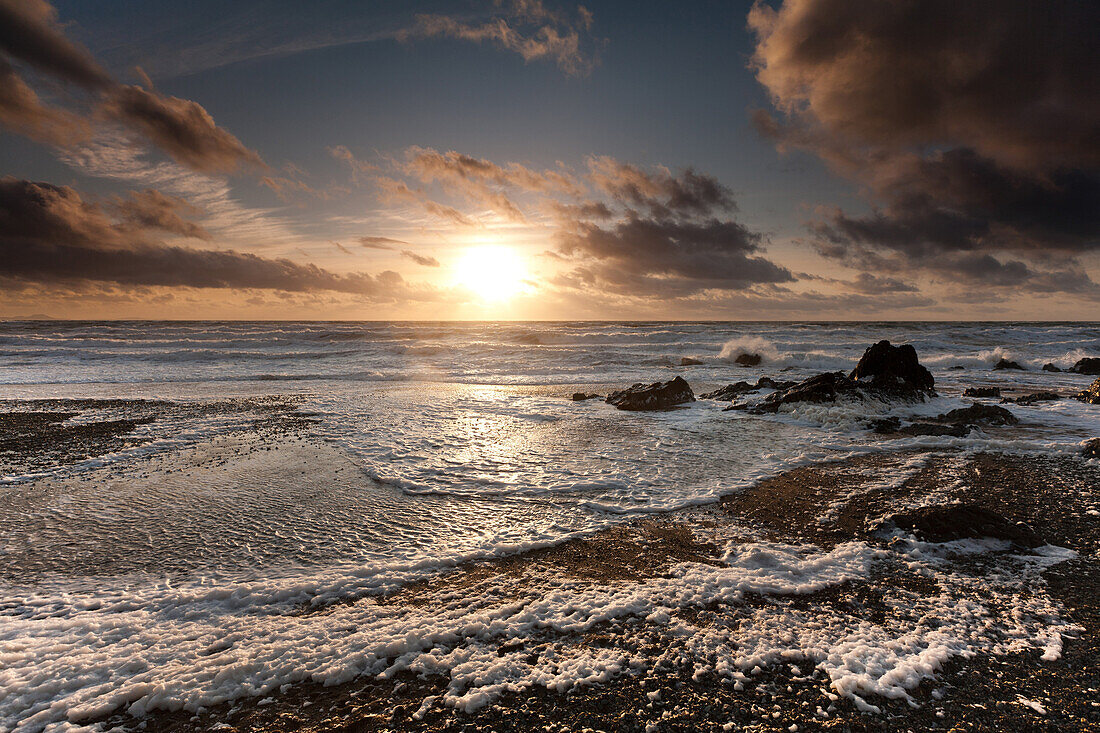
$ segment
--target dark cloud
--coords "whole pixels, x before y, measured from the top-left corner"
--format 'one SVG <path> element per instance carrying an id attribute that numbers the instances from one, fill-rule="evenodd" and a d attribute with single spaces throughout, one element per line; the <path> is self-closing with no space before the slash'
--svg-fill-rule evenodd
<path id="1" fill-rule="evenodd" d="M 670 294 L 687 295 L 710 289 L 740 289 L 763 283 L 792 282 L 793 276 L 789 271 L 756 254 L 761 250 L 762 237 L 736 222 L 713 219 L 691 222 L 642 218 L 635 213 L 611 226 L 604 227 L 588 222 L 578 222 L 558 234 L 558 252 L 567 258 L 581 260 L 576 269 L 558 283 L 575 287 L 600 287 L 641 297 L 657 297 Z"/>
<path id="2" fill-rule="evenodd" d="M 113 80 L 95 61 L 89 53 L 66 38 L 58 21 L 56 10 L 46 0 L 0 0 L 0 50 L 44 72 L 89 89 L 106 90 L 113 86 Z"/>
<path id="3" fill-rule="evenodd" d="M 229 132 L 217 126 L 204 108 L 196 102 L 162 95 L 154 91 L 119 83 L 100 67 L 88 52 L 65 37 L 53 7 L 43 0 L 0 0 L 0 51 L 43 73 L 57 78 L 93 93 L 99 101 L 99 113 L 138 132 L 174 159 L 201 172 L 230 172 L 242 165 L 263 165 L 258 155 L 247 148 Z M 79 139 L 68 138 L 56 130 L 62 115 L 74 115 L 44 108 L 30 89 L 15 73 L 0 55 L 0 122 L 17 132 L 55 144 L 71 144 Z"/>
<path id="4" fill-rule="evenodd" d="M 577 219 L 582 220 L 589 219 L 606 220 L 614 217 L 614 213 L 607 204 L 597 201 L 591 201 L 575 204 L 566 204 L 558 202 L 552 202 L 548 208 L 556 215 L 565 219 Z"/>
<path id="5" fill-rule="evenodd" d="M 213 119 L 201 105 L 192 101 L 158 94 L 136 86 L 120 85 L 109 96 L 103 107 L 106 114 L 123 122 L 139 132 L 177 161 L 201 172 L 229 172 L 243 164 L 259 166 L 264 165 L 258 155 L 244 146 L 235 136 L 215 124 Z"/>
<path id="6" fill-rule="evenodd" d="M 1082 292 L 1093 286 L 1073 256 L 1100 247 L 1100 91 L 1095 27 L 1100 26 L 1100 4 L 1065 0 L 1040 3 L 1017 0 L 988 4 L 944 1 L 864 3 L 853 0 L 787 0 L 776 10 L 758 3 L 750 15 L 750 27 L 758 34 L 755 69 L 785 121 L 758 112 L 756 125 L 782 148 L 808 150 L 863 186 L 874 206 L 869 214 L 856 216 L 833 210 L 812 224 L 821 253 L 858 267 L 881 266 L 924 270 L 942 279 L 1043 291 Z M 1063 262 L 1053 266 L 1041 261 L 1053 255 Z"/>
<path id="7" fill-rule="evenodd" d="M 666 217 L 677 215 L 696 215 L 735 209 L 732 193 L 714 178 L 696 172 L 690 168 L 675 176 L 664 167 L 651 172 L 606 156 L 593 156 L 588 159 L 589 177 L 599 190 L 626 204 L 645 207 L 655 216 Z"/>
<path id="8" fill-rule="evenodd" d="M 908 293 L 918 292 L 917 288 L 913 285 L 896 278 L 877 276 L 866 272 L 862 272 L 848 285 L 853 291 L 865 294 Z"/>
<path id="9" fill-rule="evenodd" d="M 422 266 L 435 267 L 440 267 L 439 261 L 433 257 L 418 254 L 410 250 L 402 250 L 401 255 Z"/>
<path id="10" fill-rule="evenodd" d="M 206 240 L 212 239 L 211 235 L 199 225 L 183 217 L 196 217 L 203 212 L 182 199 L 168 195 L 154 189 L 148 189 L 144 191 L 132 191 L 126 199 L 116 198 L 114 204 L 115 211 L 124 224 L 140 229 L 153 229 L 178 234 L 182 236 Z"/>
<path id="11" fill-rule="evenodd" d="M 592 13 L 580 5 L 575 19 L 562 12 L 549 9 L 539 0 L 514 0 L 498 4 L 500 14 L 484 22 L 470 21 L 453 16 L 437 14 L 418 14 L 414 26 L 398 33 L 397 38 L 404 41 L 420 38 L 445 37 L 476 43 L 489 43 L 520 55 L 527 61 L 551 59 L 567 74 L 580 76 L 589 74 L 598 62 L 594 49 L 598 42 L 589 35 L 594 21 Z"/>
<path id="12" fill-rule="evenodd" d="M 126 286 L 181 286 L 201 288 L 271 289 L 296 292 L 331 291 L 359 295 L 371 300 L 426 299 L 433 297 L 433 293 L 408 286 L 398 273 L 387 271 L 375 276 L 364 274 L 337 274 L 314 265 L 232 251 L 199 250 L 146 240 L 129 227 L 110 218 L 104 210 L 82 199 L 73 188 L 9 178 L 0 179 L 0 278 L 44 284 L 90 282 L 115 283 Z"/>
<path id="13" fill-rule="evenodd" d="M 36 140 L 56 145 L 64 145 L 87 139 L 90 133 L 89 125 L 81 118 L 67 111 L 45 105 L 4 58 L 0 55 L 0 125 L 17 133 Z"/>
<path id="14" fill-rule="evenodd" d="M 1001 0 L 997 3 L 957 2 L 950 0 L 867 3 L 856 0 L 785 0 L 777 10 L 758 2 L 748 19 L 758 38 L 755 59 L 758 75 L 781 111 L 811 120 L 834 136 L 856 144 L 892 148 L 931 145 L 970 147 L 980 154 L 1017 167 L 1068 167 L 1100 165 L 1100 89 L 1096 83 L 1097 63 L 1096 27 L 1100 27 L 1100 4 L 1075 0 Z"/>

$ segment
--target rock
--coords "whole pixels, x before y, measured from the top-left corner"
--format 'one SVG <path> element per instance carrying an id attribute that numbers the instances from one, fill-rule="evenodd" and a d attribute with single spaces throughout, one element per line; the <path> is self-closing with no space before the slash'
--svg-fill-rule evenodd
<path id="1" fill-rule="evenodd" d="M 797 382 L 789 380 L 781 380 L 777 381 L 767 377 L 761 377 L 756 384 L 757 389 L 765 389 L 765 388 L 778 390 L 785 389 L 795 386 Z"/>
<path id="2" fill-rule="evenodd" d="M 1076 362 L 1070 371 L 1081 374 L 1090 375 L 1096 375 L 1100 374 L 1100 358 L 1082 358 Z"/>
<path id="3" fill-rule="evenodd" d="M 1015 425 L 1020 421 L 1007 409 L 994 405 L 985 405 L 976 403 L 964 408 L 959 408 L 940 415 L 935 419 L 940 422 L 970 424 L 1005 425 Z"/>
<path id="4" fill-rule="evenodd" d="M 950 370 L 964 370 L 966 366 L 960 365 L 954 365 L 948 368 Z"/>
<path id="5" fill-rule="evenodd" d="M 761 355 L 757 354 L 741 353 L 734 359 L 735 363 L 745 367 L 754 367 L 760 365 L 762 361 Z"/>
<path id="6" fill-rule="evenodd" d="M 703 399 L 712 399 L 722 401 L 731 401 L 741 395 L 753 391 L 757 388 L 746 381 L 739 381 L 716 390 L 698 396 Z"/>
<path id="7" fill-rule="evenodd" d="M 934 384 L 934 378 L 928 370 L 919 364 L 917 354 L 912 345 L 892 346 L 889 341 L 882 340 L 865 351 L 854 370 L 850 373 L 849 378 L 863 384 L 868 384 L 878 390 L 903 393 L 932 392 Z"/>
<path id="8" fill-rule="evenodd" d="M 781 404 L 800 402 L 832 402 L 841 394 L 849 394 L 861 398 L 866 397 L 923 400 L 926 395 L 934 394 L 934 380 L 930 372 L 919 364 L 915 349 L 911 345 L 895 346 L 884 340 L 867 349 L 854 370 L 848 376 L 841 372 L 821 374 L 770 394 L 750 411 L 756 414 L 775 413 Z"/>
<path id="9" fill-rule="evenodd" d="M 795 385 L 794 381 L 782 381 L 778 382 L 768 377 L 761 377 L 755 385 L 742 380 L 711 392 L 701 394 L 699 398 L 723 401 L 731 401 L 743 394 L 764 389 L 786 389 Z"/>
<path id="10" fill-rule="evenodd" d="M 705 363 L 700 360 L 689 357 L 682 357 L 680 361 L 680 366 L 688 366 L 701 365 Z"/>
<path id="11" fill-rule="evenodd" d="M 838 394 L 844 392 L 857 392 L 858 388 L 856 382 L 850 379 L 841 372 L 825 373 L 810 378 L 789 388 L 774 392 L 766 397 L 760 404 L 749 411 L 758 414 L 777 412 L 781 404 L 804 402 L 819 403 L 835 401 Z"/>
<path id="12" fill-rule="evenodd" d="M 968 397 L 997 397 L 1001 396 L 1001 391 L 999 387 L 969 387 L 964 390 L 963 396 Z"/>
<path id="13" fill-rule="evenodd" d="M 1017 404 L 1027 406 L 1043 401 L 1051 401 L 1061 399 L 1061 395 L 1055 392 L 1047 391 L 1041 391 L 1013 398 L 1007 398 L 1002 402 Z"/>
<path id="14" fill-rule="evenodd" d="M 1052 372 L 1062 372 L 1063 370 L 1056 366 L 1052 363 L 1048 362 L 1048 363 L 1044 364 L 1042 368 L 1043 371 Z"/>
<path id="15" fill-rule="evenodd" d="M 993 367 L 994 370 L 1026 370 L 1019 363 L 1002 358 Z"/>
<path id="16" fill-rule="evenodd" d="M 670 381 L 653 383 L 648 385 L 638 383 L 625 390 L 613 392 L 606 398 L 606 402 L 624 410 L 634 411 L 667 409 L 676 405 L 696 401 L 689 384 L 681 377 L 677 376 Z"/>
<path id="17" fill-rule="evenodd" d="M 1086 442 L 1081 454 L 1085 457 L 1093 458 L 1100 457 L 1100 438 L 1095 438 Z"/>
<path id="18" fill-rule="evenodd" d="M 1100 378 L 1094 381 L 1084 390 L 1074 396 L 1075 399 L 1092 404 L 1100 404 Z"/>
<path id="19" fill-rule="evenodd" d="M 962 539 L 987 537 L 1009 541 L 1024 548 L 1034 548 L 1046 544 L 1030 527 L 1022 523 L 1014 523 L 997 513 L 974 504 L 952 504 L 954 505 L 924 507 L 894 515 L 889 521 L 899 528 L 911 532 L 924 540 L 932 542 L 944 542 Z"/>
<path id="20" fill-rule="evenodd" d="M 890 434 L 895 433 L 900 429 L 901 425 L 900 417 L 890 417 L 872 420 L 869 424 L 869 428 L 876 433 L 883 434 Z"/>
<path id="21" fill-rule="evenodd" d="M 581 401 L 593 399 L 600 399 L 602 396 L 598 394 L 592 393 L 577 392 L 572 394 L 572 400 L 577 401 Z"/>

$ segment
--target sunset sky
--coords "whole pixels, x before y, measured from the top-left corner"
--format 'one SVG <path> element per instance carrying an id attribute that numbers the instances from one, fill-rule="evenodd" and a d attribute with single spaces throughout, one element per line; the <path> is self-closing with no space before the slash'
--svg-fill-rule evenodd
<path id="1" fill-rule="evenodd" d="M 982 2 L 817 0 L 759 2 L 557 2 L 535 0 L 234 2 L 0 0 L 0 317 L 46 314 L 65 318 L 520 319 L 1098 319 L 1100 313 L 1100 66 L 1095 35 L 1100 19 L 1097 3 L 1076 0 Z"/>

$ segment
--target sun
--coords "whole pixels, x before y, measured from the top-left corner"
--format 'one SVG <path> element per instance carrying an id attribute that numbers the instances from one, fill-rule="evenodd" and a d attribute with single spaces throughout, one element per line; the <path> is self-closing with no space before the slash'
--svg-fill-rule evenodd
<path id="1" fill-rule="evenodd" d="M 505 246 L 485 245 L 471 248 L 465 252 L 455 267 L 455 284 L 470 291 L 480 299 L 489 302 L 497 302 L 509 299 L 524 290 L 527 273 L 522 259 L 514 250 Z"/>

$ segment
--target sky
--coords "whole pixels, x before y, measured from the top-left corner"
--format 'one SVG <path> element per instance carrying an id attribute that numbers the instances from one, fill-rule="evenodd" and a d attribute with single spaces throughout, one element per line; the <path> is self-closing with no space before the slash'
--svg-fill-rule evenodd
<path id="1" fill-rule="evenodd" d="M 550 0 L 170 2 L 166 0 L 0 0 L 0 317 L 187 319 L 1096 320 L 1100 317 L 1100 57 L 1095 40 L 1100 5 L 1085 1 L 811 0 L 557 3 Z"/>

